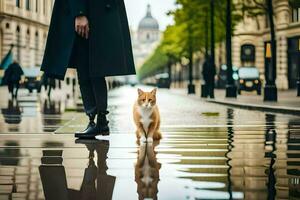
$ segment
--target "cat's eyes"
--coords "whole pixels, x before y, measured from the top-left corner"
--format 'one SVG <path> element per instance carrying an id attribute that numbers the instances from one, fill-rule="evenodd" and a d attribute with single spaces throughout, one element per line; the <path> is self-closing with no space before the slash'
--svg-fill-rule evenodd
<path id="1" fill-rule="evenodd" d="M 149 101 L 152 101 L 152 99 L 149 99 Z"/>
<path id="2" fill-rule="evenodd" d="M 143 103 L 146 99 L 142 99 Z"/>

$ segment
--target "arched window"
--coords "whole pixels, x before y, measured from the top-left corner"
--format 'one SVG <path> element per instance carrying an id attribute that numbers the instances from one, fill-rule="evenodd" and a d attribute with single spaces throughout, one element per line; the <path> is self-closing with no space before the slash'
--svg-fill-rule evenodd
<path id="1" fill-rule="evenodd" d="M 241 61 L 244 62 L 254 62 L 255 60 L 255 46 L 252 44 L 245 44 L 241 46 Z"/>
<path id="2" fill-rule="evenodd" d="M 6 29 L 9 29 L 10 28 L 10 24 L 8 23 L 6 23 Z"/>

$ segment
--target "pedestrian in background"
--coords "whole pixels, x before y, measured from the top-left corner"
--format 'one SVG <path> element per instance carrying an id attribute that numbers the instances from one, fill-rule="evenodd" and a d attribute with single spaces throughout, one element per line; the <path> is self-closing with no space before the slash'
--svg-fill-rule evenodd
<path id="1" fill-rule="evenodd" d="M 214 97 L 215 80 L 216 70 L 216 66 L 212 66 L 212 60 L 211 56 L 207 55 L 205 60 L 203 64 L 203 67 L 202 72 L 203 78 L 205 82 L 205 88 L 206 92 L 205 93 L 205 97 L 215 98 Z"/>
<path id="2" fill-rule="evenodd" d="M 24 73 L 21 67 L 17 61 L 14 61 L 13 63 L 9 65 L 7 69 L 5 71 L 4 76 L 2 80 L 2 85 L 7 85 L 8 87 L 8 89 L 12 96 L 12 99 L 17 98 L 18 92 L 20 85 L 21 78 Z"/>
<path id="3" fill-rule="evenodd" d="M 108 121 L 106 117 L 108 113 L 107 106 L 107 87 L 105 77 L 136 74 L 134 65 L 131 41 L 124 0 L 113 1 L 91 0 L 59 0 L 54 3 L 52 16 L 43 61 L 41 69 L 47 77 L 64 80 L 65 74 L 68 67 L 75 67 L 77 71 L 79 85 L 85 112 L 89 119 L 89 123 L 86 129 L 75 133 L 75 137 L 84 138 L 95 138 L 96 135 L 109 135 Z M 97 115 L 97 123 L 93 122 Z"/>
<path id="4" fill-rule="evenodd" d="M 52 89 L 55 89 L 56 87 L 56 80 L 54 78 L 50 78 L 48 77 L 44 74 L 43 73 L 42 80 L 42 85 L 44 85 L 46 91 L 48 90 L 47 94 L 48 96 L 49 99 L 51 96 Z"/>

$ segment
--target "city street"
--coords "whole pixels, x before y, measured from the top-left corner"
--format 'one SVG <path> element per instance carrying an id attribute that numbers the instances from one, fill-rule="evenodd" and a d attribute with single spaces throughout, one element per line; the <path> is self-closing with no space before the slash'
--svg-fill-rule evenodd
<path id="1" fill-rule="evenodd" d="M 64 200 L 69 199 L 109 199 L 120 200 L 150 199 L 173 200 L 196 199 L 274 199 L 296 199 L 300 197 L 299 187 L 300 163 L 299 133 L 300 117 L 293 115 L 276 114 L 237 109 L 202 101 L 198 98 L 175 93 L 170 90 L 158 89 L 157 103 L 161 114 L 161 130 L 163 138 L 159 143 L 147 144 L 140 144 L 136 142 L 135 129 L 132 117 L 132 106 L 137 96 L 137 87 L 125 86 L 109 91 L 109 116 L 111 136 L 99 136 L 97 141 L 74 140 L 74 131 L 85 128 L 87 120 L 84 114 L 67 108 L 65 99 L 62 94 L 56 96 L 50 101 L 34 94 L 30 95 L 24 90 L 20 91 L 18 104 L 10 102 L 5 96 L 6 88 L 0 88 L 1 99 L 0 136 L 0 199 L 46 199 Z M 142 89 L 151 90 L 149 87 L 141 86 Z"/>

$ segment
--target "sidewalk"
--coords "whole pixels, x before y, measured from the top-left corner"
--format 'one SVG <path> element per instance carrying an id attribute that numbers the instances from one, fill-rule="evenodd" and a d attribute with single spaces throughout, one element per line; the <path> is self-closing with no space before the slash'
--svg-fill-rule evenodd
<path id="1" fill-rule="evenodd" d="M 278 91 L 278 102 L 263 102 L 263 94 L 259 96 L 255 93 L 249 92 L 244 92 L 236 98 L 225 98 L 225 90 L 215 89 L 215 99 L 202 99 L 211 103 L 215 103 L 230 106 L 248 109 L 251 110 L 258 110 L 268 112 L 272 112 L 288 114 L 300 115 L 300 97 L 295 96 L 297 94 L 296 90 Z M 185 89 L 181 89 L 175 88 L 177 89 L 171 89 L 172 92 L 180 94 L 187 94 Z M 194 95 L 189 95 L 195 98 L 200 98 L 200 94 L 198 92 Z"/>

